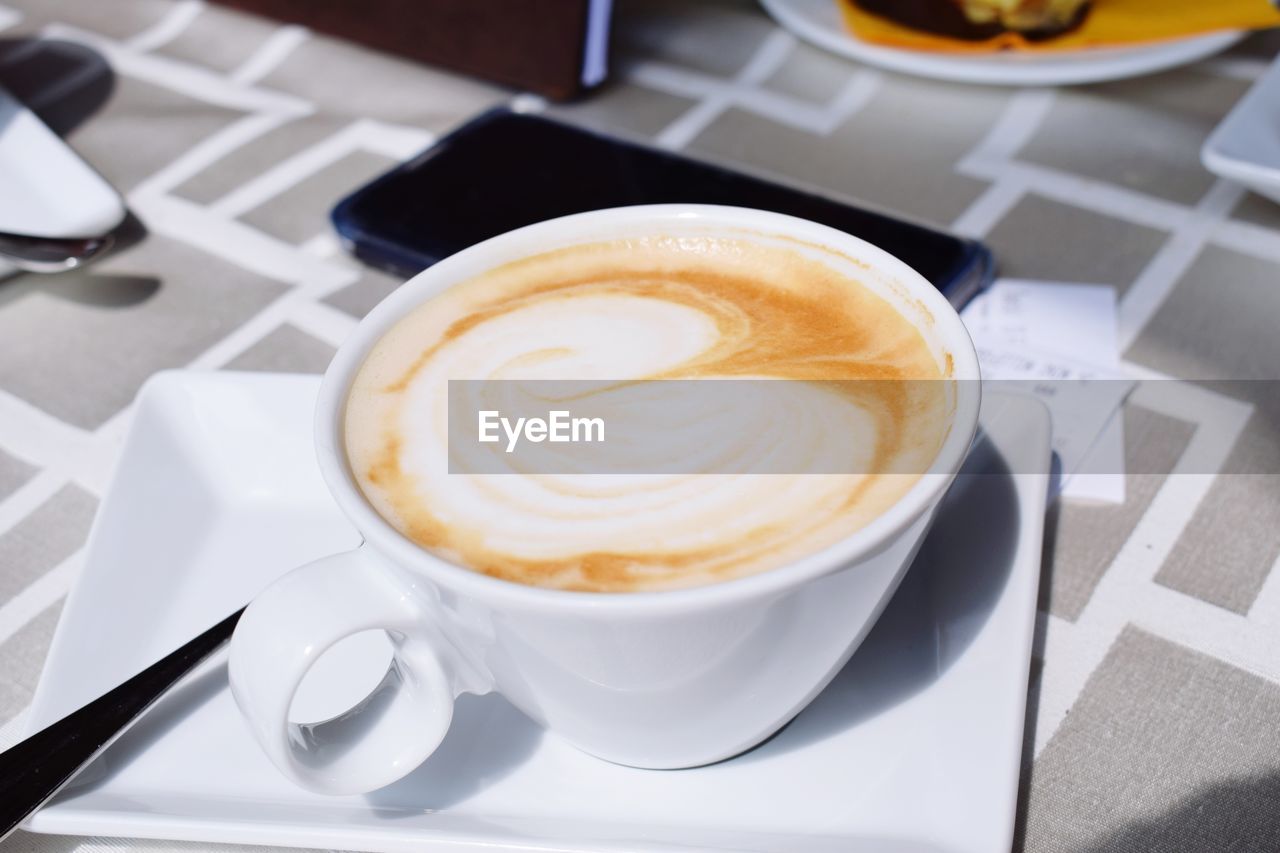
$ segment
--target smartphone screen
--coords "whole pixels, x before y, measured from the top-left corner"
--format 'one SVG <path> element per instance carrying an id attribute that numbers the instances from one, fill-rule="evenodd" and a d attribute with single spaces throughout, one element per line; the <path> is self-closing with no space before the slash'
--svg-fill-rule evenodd
<path id="1" fill-rule="evenodd" d="M 454 132 L 412 160 L 396 168 L 346 198 L 332 212 L 335 228 L 354 254 L 369 264 L 409 276 L 453 253 L 488 238 L 525 225 L 578 212 L 630 205 L 668 203 L 709 203 L 756 208 L 794 215 L 851 233 L 897 256 L 931 281 L 958 307 L 991 280 L 993 263 L 983 244 L 743 173 L 570 126 L 534 115 L 501 110 L 487 113 Z"/>

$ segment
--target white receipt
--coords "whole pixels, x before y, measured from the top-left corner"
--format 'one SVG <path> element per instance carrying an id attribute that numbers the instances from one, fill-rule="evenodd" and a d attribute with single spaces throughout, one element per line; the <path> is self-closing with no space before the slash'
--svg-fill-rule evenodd
<path id="1" fill-rule="evenodd" d="M 1109 286 L 1031 282 L 1002 279 L 967 305 L 962 317 L 976 339 L 980 333 L 988 342 L 1004 348 L 1030 347 L 1042 353 L 1058 355 L 1078 364 L 1092 365 L 1113 370 L 1118 367 L 1118 324 L 1115 291 Z"/>
<path id="2" fill-rule="evenodd" d="M 962 315 L 977 348 L 984 379 L 1019 381 L 1048 405 L 1053 419 L 1053 446 L 1059 462 L 1062 493 L 1069 497 L 1117 503 L 1124 502 L 1124 439 L 1119 407 L 1134 385 L 1119 369 L 1116 299 L 1114 289 L 1106 286 L 1001 280 L 967 306 Z"/>

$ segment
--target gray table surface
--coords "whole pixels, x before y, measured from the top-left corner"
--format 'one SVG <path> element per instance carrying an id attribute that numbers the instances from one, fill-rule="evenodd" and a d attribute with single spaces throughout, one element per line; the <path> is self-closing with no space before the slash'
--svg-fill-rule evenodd
<path id="1" fill-rule="evenodd" d="M 86 271 L 53 279 L 17 277 L 0 284 L 0 746 L 16 737 L 140 383 L 165 367 L 320 372 L 358 318 L 398 283 L 345 258 L 326 224 L 334 200 L 474 114 L 512 97 L 507 91 L 199 3 L 162 0 L 2 0 L 0 38 L 38 34 L 85 43 L 109 59 L 116 76 L 110 101 L 68 136 L 72 145 L 121 190 L 147 233 L 145 239 Z M 1118 289 L 1124 363 L 1139 376 L 1274 378 L 1280 366 L 1280 208 L 1206 173 L 1197 156 L 1205 137 L 1270 62 L 1280 38 L 1259 34 L 1221 57 L 1145 79 L 1068 89 L 1002 90 L 929 82 L 864 68 L 796 42 L 748 2 L 626 4 L 616 84 L 582 104 L 549 108 L 565 118 L 772 174 L 987 239 L 1008 276 L 1111 284 Z M 1280 487 L 1276 478 L 1243 475 L 1280 466 L 1260 418 L 1245 415 L 1223 441 L 1216 476 L 1134 475 L 1122 507 L 1059 502 L 1052 507 L 1043 568 L 1040 633 L 1033 669 L 1017 848 L 1029 851 L 1280 851 Z M 1174 383 L 1125 405 L 1126 448 L 1133 470 L 1168 470 L 1238 408 L 1213 392 Z M 19 834 L 3 845 L 5 852 L 131 847 L 135 843 Z M 197 850 L 209 845 L 136 841 L 140 849 Z"/>

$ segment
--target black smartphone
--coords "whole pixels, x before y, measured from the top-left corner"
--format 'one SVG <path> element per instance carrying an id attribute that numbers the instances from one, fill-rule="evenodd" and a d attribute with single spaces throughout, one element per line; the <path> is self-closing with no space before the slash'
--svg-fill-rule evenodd
<path id="1" fill-rule="evenodd" d="M 499 109 L 484 114 L 445 137 L 418 156 L 384 174 L 340 202 L 332 212 L 333 225 L 349 250 L 367 264 L 407 277 L 464 248 L 514 228 L 568 214 L 613 207 L 662 203 L 710 203 L 771 210 L 819 222 L 862 238 L 903 260 L 931 281 L 958 308 L 989 283 L 995 270 L 991 252 L 981 243 L 723 167 L 589 131 L 542 117 Z"/>

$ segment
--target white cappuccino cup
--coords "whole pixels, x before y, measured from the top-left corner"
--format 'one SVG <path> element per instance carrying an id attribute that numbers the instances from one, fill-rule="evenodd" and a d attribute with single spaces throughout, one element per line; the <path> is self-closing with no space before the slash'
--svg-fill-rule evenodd
<path id="1" fill-rule="evenodd" d="M 643 768 L 684 768 L 729 758 L 763 741 L 801 711 L 834 677 L 870 630 L 918 549 L 944 493 L 959 470 L 975 433 L 980 397 L 977 356 L 957 313 L 928 281 L 892 255 L 843 232 L 789 216 L 739 208 L 662 204 L 584 213 L 529 226 L 475 245 L 423 271 L 379 304 L 343 343 L 324 378 L 315 414 L 315 435 L 322 474 L 336 502 L 365 538 L 362 547 L 297 568 L 268 587 L 246 610 L 231 642 L 230 677 L 234 697 L 263 749 L 282 773 L 308 789 L 337 795 L 370 791 L 402 778 L 434 752 L 448 730 L 459 694 L 497 692 L 538 723 L 588 753 L 610 761 Z M 379 513 L 362 492 L 344 444 L 345 408 L 355 379 L 372 350 L 400 320 L 432 297 L 505 264 L 556 249 L 656 235 L 677 238 L 707 235 L 786 246 L 857 280 L 907 318 L 954 386 L 953 402 L 934 460 L 902 496 L 848 536 L 772 569 L 687 588 L 622 592 L 584 592 L 512 582 L 465 567 L 417 544 Z M 346 637 L 379 628 L 391 638 L 395 658 L 375 697 L 330 722 L 302 726 L 289 719 L 294 695 L 317 658 Z"/>

